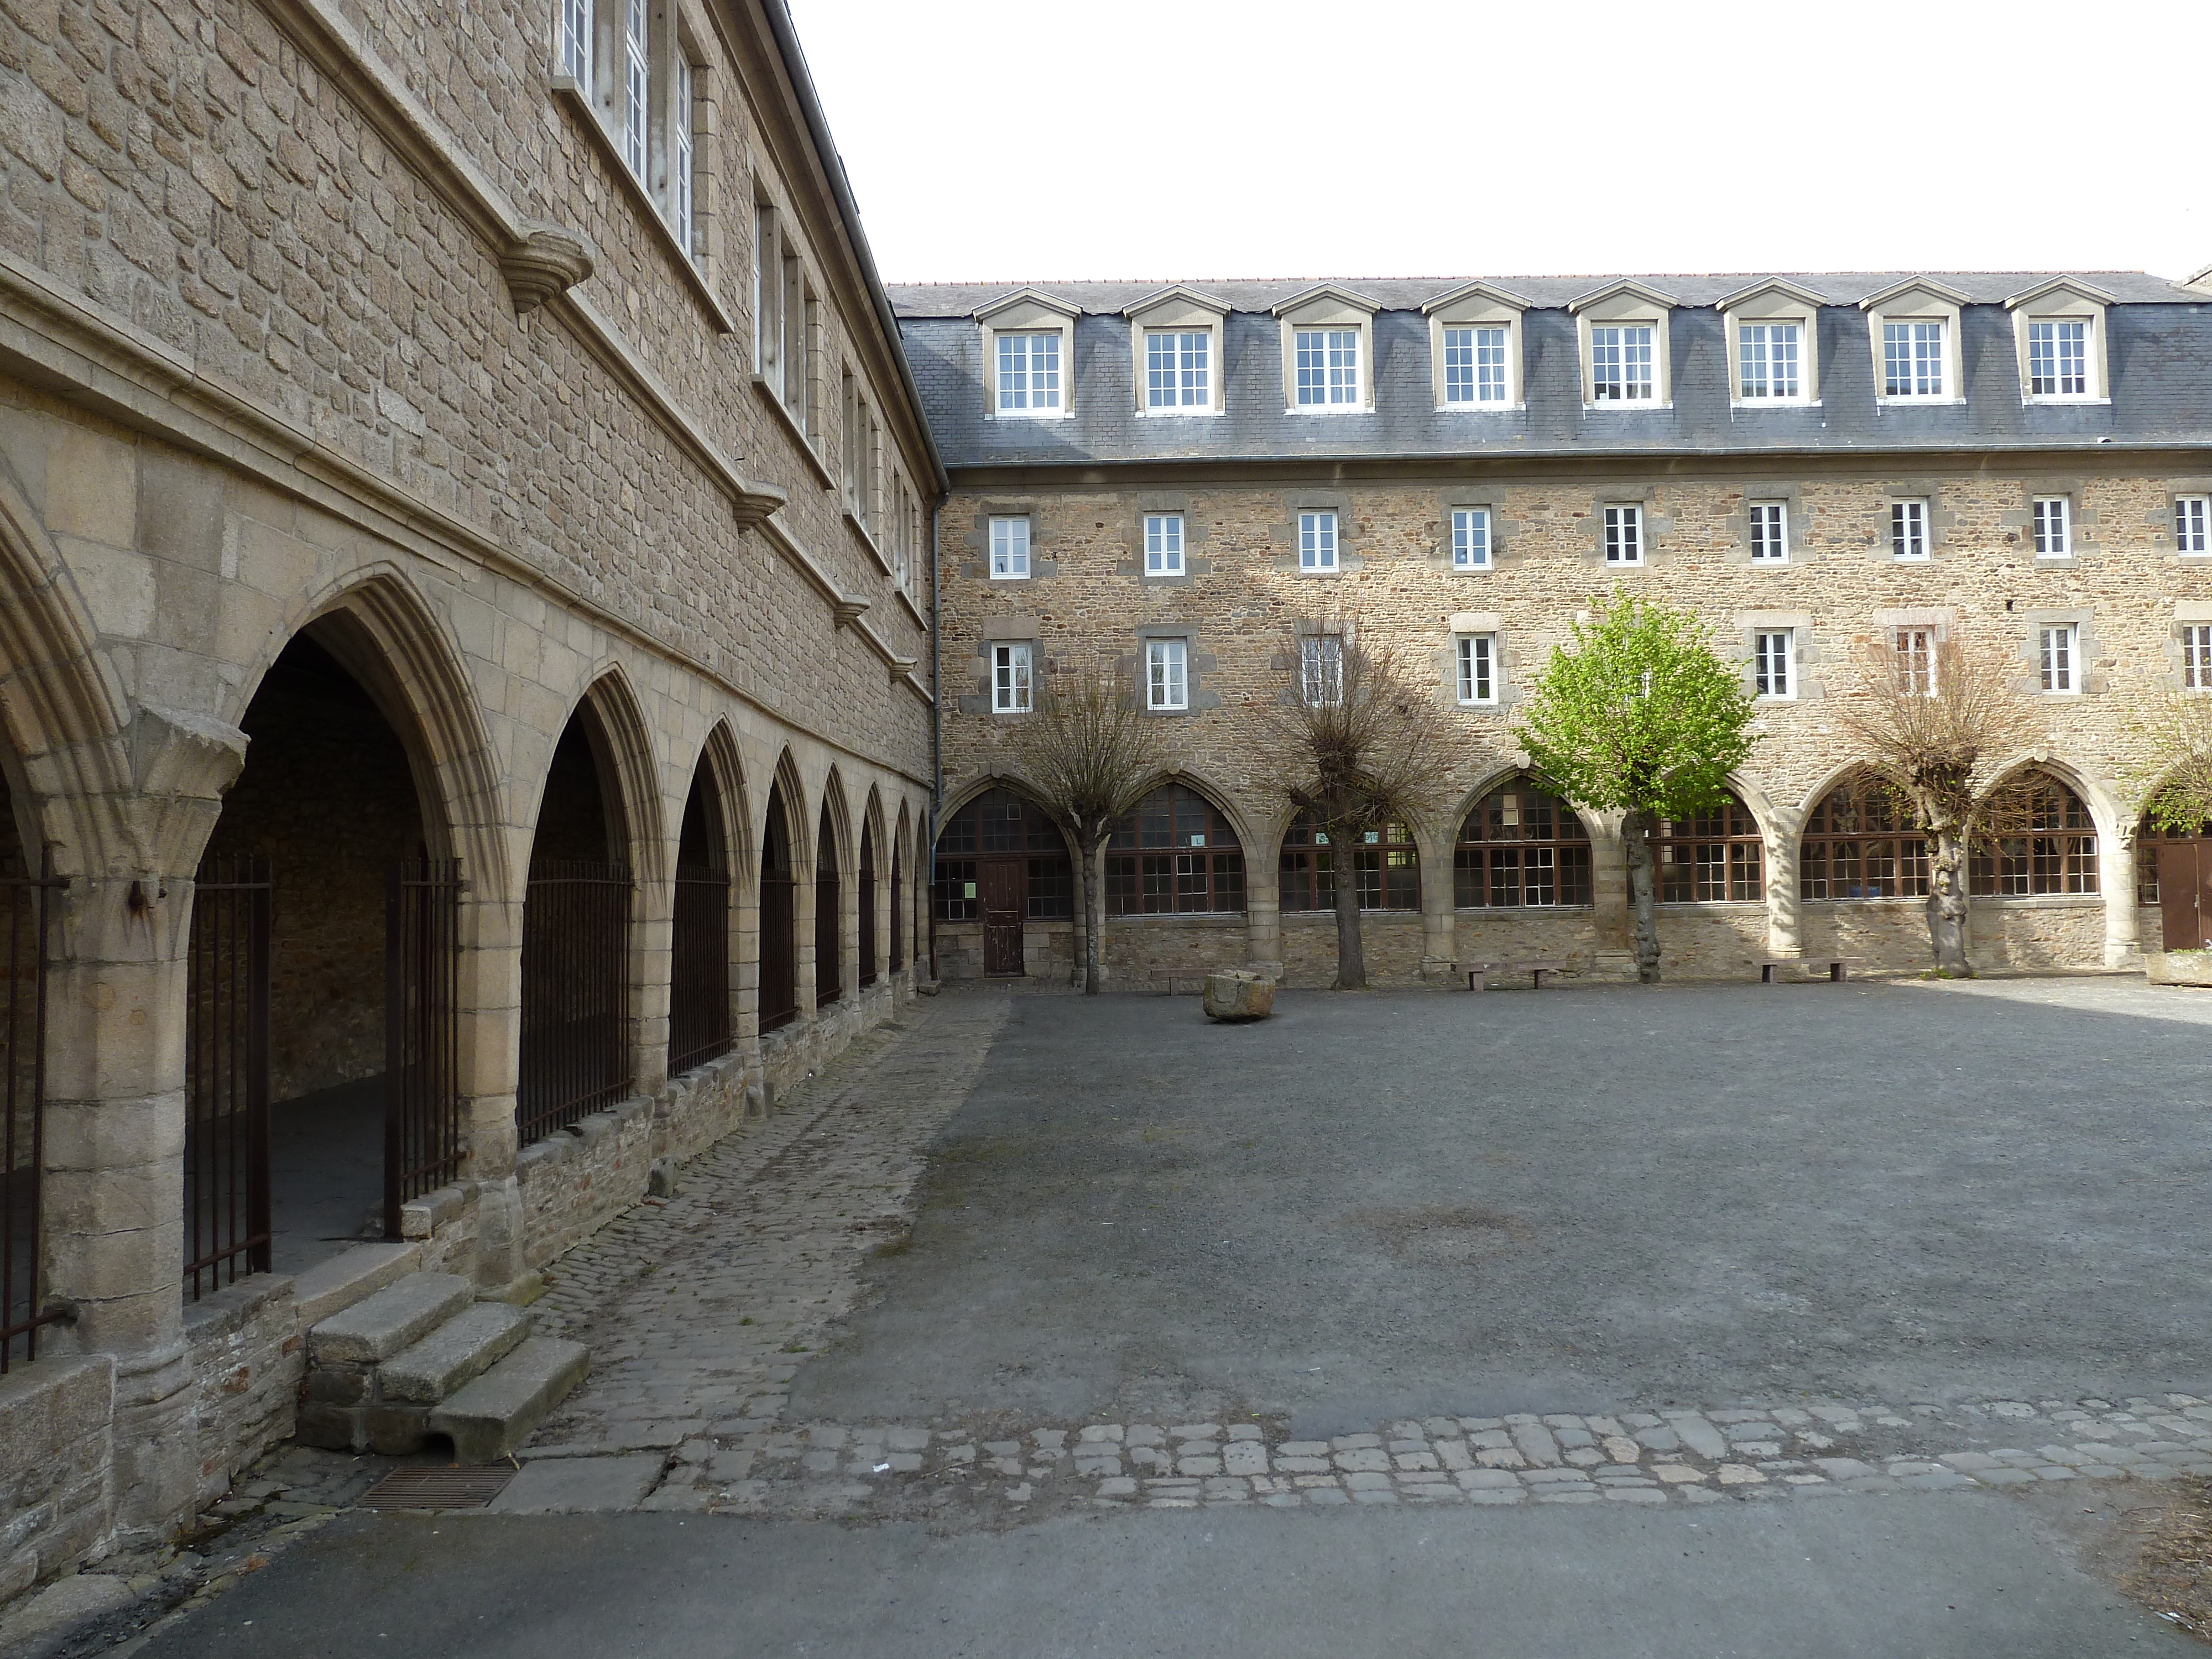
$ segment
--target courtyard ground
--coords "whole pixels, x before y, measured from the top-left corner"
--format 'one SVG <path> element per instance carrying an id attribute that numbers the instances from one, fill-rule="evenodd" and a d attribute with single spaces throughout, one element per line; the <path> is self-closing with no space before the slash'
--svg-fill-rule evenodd
<path id="1" fill-rule="evenodd" d="M 2212 999 L 2114 979 L 1774 988 L 1672 987 L 1464 995 L 1285 995 L 1264 1026 L 1211 1027 L 1189 1000 L 948 992 L 825 1074 L 772 1122 L 694 1163 L 675 1198 L 641 1206 L 556 1265 L 544 1319 L 593 1343 L 593 1376 L 536 1439 L 492 1514 L 341 1516 L 151 1635 L 149 1654 L 727 1653 L 2100 1654 L 2185 1642 L 2087 1572 L 2122 1520 L 2212 1461 L 2212 1345 L 2203 1328 L 2206 1150 L 2198 1120 Z"/>

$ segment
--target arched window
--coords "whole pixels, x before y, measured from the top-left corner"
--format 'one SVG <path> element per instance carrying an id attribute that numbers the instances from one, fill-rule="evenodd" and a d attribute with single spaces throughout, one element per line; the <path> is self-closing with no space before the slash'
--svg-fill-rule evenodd
<path id="1" fill-rule="evenodd" d="M 2003 788 L 1985 822 L 1984 834 L 1976 839 L 1970 858 L 1970 891 L 1978 897 L 2098 893 L 2098 844 L 2094 821 L 2083 802 L 2069 787 L 2047 773 L 2035 772 Z"/>
<path id="2" fill-rule="evenodd" d="M 1486 796 L 1468 812 L 1461 827 L 1454 861 L 1455 905 L 1459 908 L 1537 906 L 1587 906 L 1592 903 L 1590 847 L 1586 829 L 1568 805 L 1519 777 Z"/>
<path id="3" fill-rule="evenodd" d="M 1713 811 L 1686 820 L 1661 822 L 1650 842 L 1657 870 L 1660 901 L 1666 902 L 1758 902 L 1764 899 L 1763 845 L 1755 820 L 1732 793 Z"/>
<path id="4" fill-rule="evenodd" d="M 841 884 L 834 830 L 829 804 L 825 802 L 820 820 L 816 864 L 816 975 L 815 1004 L 817 1009 L 837 1000 L 842 994 Z"/>
<path id="5" fill-rule="evenodd" d="M 1240 842 L 1224 817 L 1204 796 L 1182 784 L 1169 784 L 1155 791 L 1114 826 L 1106 856 L 1106 911 L 1114 915 L 1181 913 L 1237 913 L 1244 909 L 1244 866 Z"/>
<path id="6" fill-rule="evenodd" d="M 1361 833 L 1353 850 L 1362 910 L 1417 910 L 1419 907 L 1419 858 L 1409 828 L 1398 823 Z M 1334 853 L 1326 833 L 1315 830 L 1310 815 L 1300 812 L 1286 833 L 1279 860 L 1279 901 L 1282 910 L 1328 910 L 1334 908 Z"/>
<path id="7" fill-rule="evenodd" d="M 981 864 L 1005 862 L 1018 867 L 1008 878 L 1018 879 L 1027 920 L 1060 920 L 1072 915 L 1073 872 L 1063 835 L 1037 805 L 1005 789 L 994 789 L 971 801 L 946 820 L 937 842 L 935 915 L 940 921 L 976 921 L 979 916 L 979 884 Z"/>
<path id="8" fill-rule="evenodd" d="M 1892 787 L 1861 774 L 1837 786 L 1815 808 L 1807 822 L 1800 857 L 1801 898 L 1809 900 L 1926 898 L 1929 890 L 1928 844 L 1917 832 L 1911 808 Z"/>
<path id="9" fill-rule="evenodd" d="M 763 1033 L 789 1024 L 798 1013 L 793 873 L 787 812 L 780 781 L 772 788 L 766 817 L 760 878 L 758 1028 Z"/>

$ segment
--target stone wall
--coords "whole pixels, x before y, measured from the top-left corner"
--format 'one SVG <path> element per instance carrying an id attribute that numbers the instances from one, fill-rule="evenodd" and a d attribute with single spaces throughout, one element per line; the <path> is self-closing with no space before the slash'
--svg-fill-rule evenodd
<path id="1" fill-rule="evenodd" d="M 2180 558 L 2172 545 L 2172 495 L 2207 488 L 2206 476 L 2123 457 L 2096 471 L 2019 459 L 1984 468 L 1826 457 L 1780 464 L 1676 457 L 1639 471 L 1612 460 L 1486 462 L 1480 476 L 1363 478 L 1357 465 L 1313 486 L 1293 479 L 1151 490 L 1141 466 L 1124 488 L 1001 473 L 957 489 L 943 513 L 944 743 L 951 809 L 993 781 L 1018 780 L 1012 717 L 988 713 L 987 650 L 996 638 L 1034 640 L 1045 673 L 1104 659 L 1133 670 L 1139 636 L 1182 632 L 1193 641 L 1194 712 L 1162 716 L 1176 775 L 1220 805 L 1243 843 L 1250 882 L 1273 865 L 1288 809 L 1256 768 L 1256 712 L 1285 694 L 1284 632 L 1300 620 L 1353 617 L 1364 637 L 1413 664 L 1446 712 L 1438 806 L 1416 830 L 1425 871 L 1447 869 L 1462 816 L 1524 763 L 1515 731 L 1521 705 L 1553 649 L 1610 597 L 1639 595 L 1696 612 L 1723 658 L 1748 666 L 1753 633 L 1786 626 L 1796 639 L 1796 696 L 1759 705 L 1756 749 L 1735 781 L 1765 842 L 1766 905 L 1662 920 L 1668 970 L 1734 978 L 1766 955 L 1823 948 L 1838 931 L 1882 967 L 1918 968 L 1925 939 L 1877 921 L 1826 918 L 1793 894 L 1796 840 L 1810 811 L 1856 759 L 1835 717 L 1863 675 L 1860 653 L 1910 612 L 2008 662 L 2042 736 L 2011 764 L 2041 764 L 2083 798 L 2098 825 L 2104 902 L 2052 921 L 2047 898 L 1978 901 L 1976 928 L 1991 967 L 2107 966 L 2135 960 L 2130 837 L 2158 762 L 2143 716 L 2179 679 L 2180 623 L 2212 617 L 2212 561 Z M 1425 881 L 1431 949 L 1451 937 L 1552 939 L 1554 948 L 1618 953 L 1629 948 L 1618 823 L 1589 811 L 1598 901 L 1589 917 L 1449 914 L 1448 893 Z M 1164 580 L 1142 575 L 1141 515 L 1166 505 L 1183 510 L 1189 544 L 1205 548 L 1186 576 Z M 1500 659 L 1495 705 L 1459 706 L 1451 670 L 1455 635 L 1495 634 Z M 2081 627 L 2080 694 L 2043 696 L 2035 654 L 2039 626 L 2060 621 Z M 1594 514 L 1611 500 L 1644 504 L 1648 562 L 1631 570 L 1605 565 Z M 2039 559 L 2023 538 L 2030 499 L 2048 491 L 2073 497 L 2077 541 L 2071 558 Z M 981 540 L 989 515 L 1030 516 L 1033 577 L 989 580 Z M 1887 503 L 1902 493 L 1936 502 L 1933 556 L 1925 562 L 1897 562 L 1887 543 Z M 1298 569 L 1294 526 L 1302 506 L 1339 512 L 1341 571 L 1321 576 Z M 1453 503 L 1491 507 L 1494 563 L 1480 572 L 1451 567 L 1447 526 Z M 1255 911 L 1249 950 L 1261 961 L 1279 950 L 1296 979 L 1319 970 L 1300 922 Z M 1790 502 L 1790 557 L 1773 568 L 1749 561 L 1747 501 Z M 1369 952 L 1379 972 L 1416 977 L 1415 946 L 1385 933 Z M 967 957 L 939 942 L 941 971 L 969 972 Z M 1164 938 L 1136 953 L 1164 961 L 1182 947 Z"/>
<path id="2" fill-rule="evenodd" d="M 224 1494 L 236 1472 L 293 1431 L 299 1386 L 305 1374 L 304 1339 L 289 1277 L 258 1273 L 202 1298 L 187 1310 L 185 1332 L 193 1382 L 193 1411 L 198 1459 L 197 1502 L 209 1504 Z"/>
<path id="3" fill-rule="evenodd" d="M 114 1366 L 106 1356 L 40 1358 L 0 1376 L 0 1598 L 8 1597 L 74 1565 L 107 1533 L 114 1511 L 112 1484 Z"/>

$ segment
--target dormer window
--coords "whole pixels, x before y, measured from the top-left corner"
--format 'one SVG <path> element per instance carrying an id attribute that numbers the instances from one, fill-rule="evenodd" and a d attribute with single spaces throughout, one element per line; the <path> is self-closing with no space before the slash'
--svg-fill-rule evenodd
<path id="1" fill-rule="evenodd" d="M 1146 297 L 1122 312 L 1131 325 L 1136 410 L 1139 415 L 1172 416 L 1209 416 L 1221 412 L 1221 340 L 1226 304 L 1179 285 Z"/>
<path id="2" fill-rule="evenodd" d="M 1744 323 L 1739 328 L 1740 395 L 1743 400 L 1797 400 L 1802 395 L 1801 365 L 1803 329 L 1798 323 Z"/>
<path id="3" fill-rule="evenodd" d="M 1060 337 L 1056 332 L 1005 332 L 996 336 L 999 409 L 1002 413 L 1030 410 L 1056 412 L 1061 408 Z"/>
<path id="4" fill-rule="evenodd" d="M 1520 324 L 1526 301 L 1480 282 L 1466 284 L 1428 302 L 1422 309 L 1429 316 L 1437 408 L 1446 410 L 1492 411 L 1510 410 L 1521 406 Z"/>
<path id="5" fill-rule="evenodd" d="M 1036 290 L 1025 288 L 974 313 L 983 331 L 988 414 L 997 416 L 1017 418 L 1056 418 L 1067 414 L 1070 400 L 1069 376 L 1076 307 Z"/>
<path id="6" fill-rule="evenodd" d="M 1589 408 L 1656 408 L 1671 404 L 1667 321 L 1675 301 L 1633 281 L 1622 281 L 1571 302 L 1569 309 L 1577 316 L 1581 337 L 1584 403 Z"/>
<path id="7" fill-rule="evenodd" d="M 2023 399 L 2027 404 L 2106 401 L 2105 323 L 2111 295 L 2071 278 L 2059 278 L 2014 295 L 2006 302 L 2014 317 Z"/>
<path id="8" fill-rule="evenodd" d="M 1896 284 L 1860 301 L 1867 315 L 1879 404 L 1962 402 L 1963 380 L 1959 356 L 1961 307 L 1966 296 L 1932 281 L 1917 278 Z"/>
<path id="9" fill-rule="evenodd" d="M 1376 307 L 1371 301 L 1326 283 L 1296 295 L 1274 308 L 1283 325 L 1285 403 L 1291 412 L 1304 414 L 1361 412 L 1371 408 L 1371 318 Z"/>
<path id="10" fill-rule="evenodd" d="M 1732 404 L 1740 408 L 1759 409 L 1817 404 L 1819 398 L 1817 319 L 1826 296 L 1784 279 L 1771 277 L 1717 301 L 1723 319 L 1729 356 Z"/>

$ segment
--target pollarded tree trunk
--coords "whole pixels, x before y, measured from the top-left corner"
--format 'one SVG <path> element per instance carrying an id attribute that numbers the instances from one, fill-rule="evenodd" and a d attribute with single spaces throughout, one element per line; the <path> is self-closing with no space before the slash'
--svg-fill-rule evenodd
<path id="1" fill-rule="evenodd" d="M 1968 849 L 1957 822 L 1946 815 L 1927 814 L 1931 844 L 1929 860 L 1929 891 L 1925 908 L 1938 971 L 1956 977 L 1974 977 L 1974 971 L 1967 953 L 1969 915 Z"/>
<path id="2" fill-rule="evenodd" d="M 1656 927 L 1656 878 L 1650 837 L 1653 821 L 1649 812 L 1633 810 L 1626 815 L 1622 826 L 1632 921 L 1634 946 L 1639 983 L 1655 983 L 1660 981 L 1661 947 Z"/>
<path id="3" fill-rule="evenodd" d="M 1093 836 L 1081 849 L 1085 899 L 1085 921 L 1084 985 L 1086 995 L 1100 994 L 1103 986 L 1103 882 L 1100 855 L 1105 843 L 1104 836 Z"/>
<path id="4" fill-rule="evenodd" d="M 1339 962 L 1336 990 L 1365 989 L 1357 847 L 1347 844 L 1331 847 Z M 1332 832 L 1332 843 L 1341 842 L 1341 834 Z"/>

